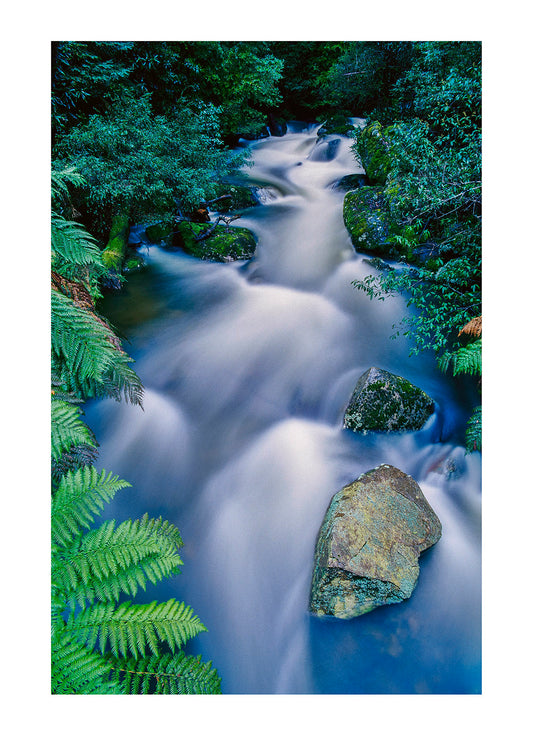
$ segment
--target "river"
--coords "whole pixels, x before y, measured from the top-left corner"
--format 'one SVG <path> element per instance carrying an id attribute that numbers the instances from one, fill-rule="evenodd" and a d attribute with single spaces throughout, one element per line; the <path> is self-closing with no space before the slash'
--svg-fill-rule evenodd
<path id="1" fill-rule="evenodd" d="M 407 312 L 400 296 L 377 302 L 350 284 L 372 272 L 367 256 L 355 252 L 342 222 L 342 193 L 332 185 L 344 175 L 362 171 L 350 151 L 350 139 L 336 136 L 317 141 L 318 126 L 291 125 L 287 134 L 250 143 L 254 162 L 242 174 L 265 188 L 261 205 L 244 211 L 238 223 L 252 230 L 259 241 L 253 261 L 222 264 L 194 259 L 176 249 L 146 247 L 147 270 L 133 276 L 121 292 L 106 295 L 102 310 L 123 336 L 145 388 L 144 409 L 110 400 L 91 403 L 85 414 L 100 443 L 99 466 L 132 482 L 132 488 L 118 494 L 106 514 L 119 520 L 149 513 L 167 518 L 179 527 L 184 540 L 182 573 L 147 591 L 146 600 L 176 597 L 190 604 L 209 630 L 190 642 L 187 650 L 212 661 L 221 674 L 224 694 L 470 694 L 481 693 L 481 474 L 479 453 L 465 455 L 463 434 L 472 399 L 465 385 L 438 372 L 431 354 L 408 357 L 412 344 L 404 337 L 392 339 L 393 327 Z M 343 486 L 381 463 L 391 464 L 414 477 L 442 522 L 443 538 L 420 559 L 420 578 L 411 599 L 348 621 L 312 617 L 307 609 L 316 536 L 331 497 Z M 407 377 L 433 397 L 438 409 L 421 432 L 358 435 L 342 428 L 343 413 L 359 376 L 373 365 Z"/>

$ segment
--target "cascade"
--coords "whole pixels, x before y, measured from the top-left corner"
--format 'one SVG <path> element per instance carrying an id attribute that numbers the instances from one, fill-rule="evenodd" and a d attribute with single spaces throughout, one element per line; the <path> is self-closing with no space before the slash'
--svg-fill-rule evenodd
<path id="1" fill-rule="evenodd" d="M 144 514 L 163 515 L 178 526 L 184 539 L 182 574 L 151 588 L 145 599 L 182 599 L 191 605 L 209 630 L 187 645 L 188 651 L 213 661 L 221 675 L 224 694 L 320 693 L 479 693 L 481 652 L 480 454 L 465 455 L 462 434 L 470 405 L 459 384 L 437 371 L 432 354 L 409 357 L 410 343 L 404 338 L 391 339 L 392 327 L 407 313 L 403 299 L 371 300 L 350 284 L 372 272 L 365 256 L 355 252 L 342 221 L 342 193 L 333 186 L 343 175 L 363 171 L 353 157 L 348 137 L 331 135 L 317 141 L 318 125 L 292 124 L 284 137 L 269 137 L 250 144 L 254 163 L 242 172 L 251 183 L 264 187 L 259 206 L 243 211 L 239 223 L 253 231 L 259 241 L 254 259 L 225 265 L 191 258 L 180 251 L 151 246 L 146 251 L 148 270 L 131 278 L 123 292 L 107 297 L 105 315 L 129 338 L 129 349 L 146 390 L 144 412 L 137 407 L 111 401 L 96 402 L 87 408 L 87 419 L 100 443 L 99 465 L 127 479 L 134 486 L 118 495 L 108 511 L 110 517 L 129 518 Z M 307 610 L 316 535 L 332 496 L 343 486 L 380 463 L 389 463 L 414 477 L 443 524 L 442 540 L 421 557 L 419 583 L 410 599 L 349 621 L 312 617 Z M 392 435 L 357 435 L 342 428 L 343 413 L 359 375 L 374 365 L 408 378 L 434 398 L 438 410 L 421 431 Z"/>

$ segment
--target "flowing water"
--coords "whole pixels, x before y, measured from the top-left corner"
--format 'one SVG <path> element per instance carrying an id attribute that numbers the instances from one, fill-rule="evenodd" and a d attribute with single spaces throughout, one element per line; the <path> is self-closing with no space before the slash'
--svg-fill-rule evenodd
<path id="1" fill-rule="evenodd" d="M 87 409 L 87 419 L 100 443 L 100 465 L 130 481 L 134 487 L 119 494 L 108 513 L 117 519 L 160 514 L 177 524 L 184 539 L 182 573 L 150 590 L 145 599 L 182 599 L 192 606 L 209 630 L 189 643 L 188 650 L 212 660 L 222 676 L 224 694 L 480 693 L 481 625 L 480 454 L 465 455 L 462 437 L 471 402 L 467 387 L 437 372 L 431 354 L 409 358 L 410 341 L 389 336 L 407 310 L 401 297 L 373 302 L 350 284 L 373 271 L 364 256 L 355 252 L 342 222 L 342 193 L 331 185 L 345 174 L 363 171 L 354 160 L 347 137 L 316 138 L 317 127 L 294 127 L 283 137 L 271 137 L 251 144 L 254 164 L 242 173 L 262 189 L 262 204 L 244 212 L 241 224 L 253 230 L 259 242 L 253 261 L 220 264 L 197 260 L 175 249 L 146 248 L 147 270 L 133 277 L 122 292 L 106 297 L 104 312 L 126 337 L 146 390 L 144 409 L 111 401 L 96 402 Z M 317 618 L 307 612 L 315 539 L 332 495 L 344 485 L 381 463 L 393 464 L 416 479 L 443 524 L 443 539 L 420 559 L 420 580 L 410 600 L 385 607 L 350 621 Z M 342 428 L 343 413 L 359 375 L 374 365 L 405 376 L 431 394 L 439 408 L 421 432 L 357 435 Z"/>

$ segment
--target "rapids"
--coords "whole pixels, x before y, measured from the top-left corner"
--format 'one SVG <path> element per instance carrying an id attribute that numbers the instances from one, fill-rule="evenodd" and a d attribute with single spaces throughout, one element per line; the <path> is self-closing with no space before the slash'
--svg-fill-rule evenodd
<path id="1" fill-rule="evenodd" d="M 161 514 L 179 527 L 184 540 L 182 573 L 136 599 L 182 599 L 192 606 L 209 630 L 188 644 L 187 650 L 212 661 L 221 674 L 224 694 L 481 693 L 481 479 L 479 454 L 466 455 L 461 443 L 472 400 L 466 386 L 437 372 L 432 355 L 408 356 L 411 344 L 405 337 L 391 339 L 392 328 L 407 312 L 401 297 L 373 302 L 350 284 L 372 272 L 363 255 L 355 252 L 342 222 L 342 193 L 331 185 L 347 173 L 363 172 L 351 153 L 349 138 L 335 136 L 316 141 L 318 126 L 292 127 L 286 135 L 250 143 L 254 164 L 242 170 L 243 178 L 264 187 L 262 205 L 244 211 L 240 223 L 253 231 L 259 242 L 254 260 L 224 265 L 195 259 L 179 251 L 152 246 L 145 250 L 148 268 L 130 280 L 122 291 L 105 297 L 104 313 L 129 340 L 127 346 L 146 389 L 144 409 L 107 400 L 89 404 L 86 418 L 100 443 L 99 465 L 132 482 L 132 488 L 120 493 L 106 513 L 118 519 Z M 443 524 L 443 539 L 420 559 L 420 579 L 411 599 L 350 621 L 316 618 L 307 612 L 315 539 L 333 493 L 379 463 L 393 464 L 416 479 Z M 343 412 L 359 375 L 373 365 L 401 374 L 427 391 L 439 407 L 422 431 L 395 435 L 356 435 L 342 428 Z"/>

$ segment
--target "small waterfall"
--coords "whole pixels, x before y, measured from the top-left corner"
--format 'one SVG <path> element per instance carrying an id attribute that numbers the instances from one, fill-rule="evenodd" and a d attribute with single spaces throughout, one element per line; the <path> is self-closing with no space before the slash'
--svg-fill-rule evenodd
<path id="1" fill-rule="evenodd" d="M 147 389 L 144 413 L 135 407 L 109 402 L 94 403 L 86 413 L 101 445 L 100 464 L 134 484 L 118 496 L 110 514 L 124 517 L 162 513 L 180 528 L 185 542 L 182 574 L 150 591 L 150 598 L 178 597 L 192 605 L 210 631 L 195 638 L 190 650 L 211 659 L 222 675 L 224 693 L 477 693 L 480 689 L 480 472 L 478 455 L 468 456 L 457 442 L 469 403 L 456 383 L 437 371 L 430 354 L 409 358 L 410 343 L 403 338 L 391 340 L 392 328 L 407 312 L 401 298 L 373 302 L 350 284 L 371 272 L 365 257 L 354 251 L 342 220 L 342 193 L 330 187 L 346 174 L 363 172 L 353 157 L 348 137 L 330 136 L 317 140 L 318 126 L 293 123 L 284 137 L 270 137 L 250 143 L 255 164 L 243 171 L 250 183 L 261 186 L 262 205 L 244 211 L 240 222 L 257 234 L 257 254 L 250 263 L 215 264 L 151 246 L 147 272 L 128 283 L 124 304 L 110 302 L 112 320 L 128 335 L 137 370 Z M 319 620 L 306 612 L 315 538 L 333 493 L 379 463 L 389 463 L 414 476 L 444 524 L 442 541 L 422 558 L 419 583 L 409 601 L 372 612 L 352 621 Z M 421 432 L 392 435 L 356 435 L 342 428 L 342 415 L 358 377 L 373 364 L 406 376 L 433 396 L 439 409 Z"/>

